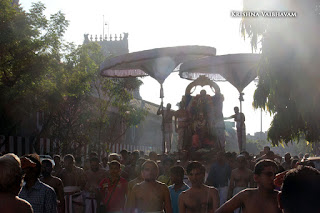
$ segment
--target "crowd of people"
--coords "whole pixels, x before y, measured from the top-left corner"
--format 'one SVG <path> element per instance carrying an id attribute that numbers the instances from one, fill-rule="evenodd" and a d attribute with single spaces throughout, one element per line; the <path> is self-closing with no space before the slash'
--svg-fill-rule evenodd
<path id="1" fill-rule="evenodd" d="M 214 212 L 218 213 L 245 212 L 251 213 L 268 212 L 283 212 L 287 213 L 308 212 L 320 212 L 320 202 L 317 201 L 317 197 L 320 193 L 320 173 L 312 164 L 304 165 L 301 161 L 309 156 L 292 156 L 288 152 L 283 158 L 273 153 L 268 146 L 258 155 L 254 156 L 244 151 L 239 154 L 219 152 L 211 159 L 194 161 L 189 159 L 187 151 L 177 155 L 158 154 L 152 151 L 147 156 L 143 152 L 122 150 L 119 154 L 113 153 L 100 160 L 97 153 L 93 152 L 88 156 L 88 160 L 79 165 L 72 154 L 67 154 L 62 158 L 57 154 L 52 159 L 45 159 L 41 161 L 37 154 L 30 154 L 19 157 L 11 153 L 6 154 L 0 157 L 0 212 L 9 213 L 23 212 L 48 213 L 62 212 L 69 213 L 100 213 L 104 212 L 117 213 L 145 213 L 149 212 L 184 213 L 188 212 L 199 213 Z"/>

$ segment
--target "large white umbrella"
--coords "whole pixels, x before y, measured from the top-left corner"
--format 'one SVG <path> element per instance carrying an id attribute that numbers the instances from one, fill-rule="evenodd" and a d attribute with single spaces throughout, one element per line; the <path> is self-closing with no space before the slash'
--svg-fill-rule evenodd
<path id="1" fill-rule="evenodd" d="M 202 46 L 178 46 L 174 47 L 160 48 L 136 52 L 126 54 L 106 59 L 100 66 L 101 75 L 107 77 L 123 78 L 134 77 L 141 77 L 149 75 L 155 79 L 160 83 L 161 87 L 160 91 L 161 105 L 163 108 L 163 83 L 168 76 L 182 63 L 189 60 L 196 59 L 209 56 L 216 56 L 216 50 L 214 47 Z M 163 134 L 163 151 L 165 151 L 165 144 L 164 131 Z M 162 120 L 164 117 L 162 113 Z"/>

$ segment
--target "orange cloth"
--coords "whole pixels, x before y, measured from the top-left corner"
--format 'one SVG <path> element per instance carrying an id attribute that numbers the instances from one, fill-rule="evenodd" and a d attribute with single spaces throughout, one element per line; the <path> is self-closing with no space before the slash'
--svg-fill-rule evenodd
<path id="1" fill-rule="evenodd" d="M 281 187 L 285 176 L 288 171 L 283 171 L 285 172 L 282 172 L 276 175 L 275 179 L 274 180 L 274 185 L 280 188 Z"/>
<path id="2" fill-rule="evenodd" d="M 24 169 L 30 167 L 36 167 L 36 163 L 33 162 L 27 158 L 23 157 L 21 159 L 20 157 L 21 163 L 21 168 Z"/>

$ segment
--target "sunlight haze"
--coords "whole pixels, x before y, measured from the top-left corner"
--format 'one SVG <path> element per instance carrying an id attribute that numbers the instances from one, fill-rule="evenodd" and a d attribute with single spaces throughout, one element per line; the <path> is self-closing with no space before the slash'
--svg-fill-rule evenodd
<path id="1" fill-rule="evenodd" d="M 121 34 L 125 32 L 129 33 L 129 51 L 132 52 L 155 48 L 186 45 L 199 45 L 215 47 L 218 55 L 238 53 L 251 53 L 251 47 L 248 39 L 244 40 L 240 33 L 240 24 L 241 18 L 232 18 L 230 14 L 234 10 L 242 10 L 242 1 L 236 0 L 213 1 L 213 0 L 186 1 L 178 0 L 165 0 L 161 1 L 143 0 L 104 1 L 98 0 L 85 1 L 65 0 L 42 0 L 46 7 L 45 15 L 56 13 L 60 10 L 66 15 L 66 18 L 71 22 L 65 36 L 66 41 L 78 44 L 82 44 L 85 33 L 101 36 L 103 32 L 103 16 L 106 24 L 104 30 L 105 34 Z M 260 131 L 260 110 L 254 110 L 252 106 L 253 94 L 256 87 L 254 81 L 244 89 L 243 113 L 246 115 L 246 121 L 247 133 L 253 134 Z M 164 84 L 164 104 L 168 103 L 172 104 L 173 109 L 177 109 L 176 105 L 181 99 L 186 87 L 191 81 L 181 79 L 175 72 L 167 78 Z M 218 83 L 225 98 L 223 112 L 225 117 L 232 115 L 234 106 L 239 106 L 239 93 L 229 82 L 220 82 Z M 150 77 L 142 78 L 144 83 L 140 89 L 140 93 L 143 99 L 160 105 L 159 90 L 160 87 L 156 80 Z M 268 113 L 263 112 L 263 131 L 267 131 L 270 125 L 271 119 Z M 20 0 L 21 6 L 27 11 L 31 5 L 31 0 Z"/>

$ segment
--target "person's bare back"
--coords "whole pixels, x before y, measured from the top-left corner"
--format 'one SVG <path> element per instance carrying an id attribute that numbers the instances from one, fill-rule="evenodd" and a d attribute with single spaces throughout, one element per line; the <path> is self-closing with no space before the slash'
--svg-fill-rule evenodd
<path id="1" fill-rule="evenodd" d="M 33 210 L 30 204 L 26 201 L 18 197 L 11 194 L 5 193 L 0 193 L 0 204 L 1 212 L 12 213 L 32 213 L 33 211 Z"/>
<path id="2" fill-rule="evenodd" d="M 207 213 L 214 212 L 214 209 L 218 208 L 219 197 L 218 192 L 214 187 L 210 187 L 208 186 L 204 185 L 200 188 L 190 188 L 190 189 L 183 192 L 181 194 L 179 198 L 179 205 L 180 213 L 189 213 L 187 212 L 194 213 Z"/>

